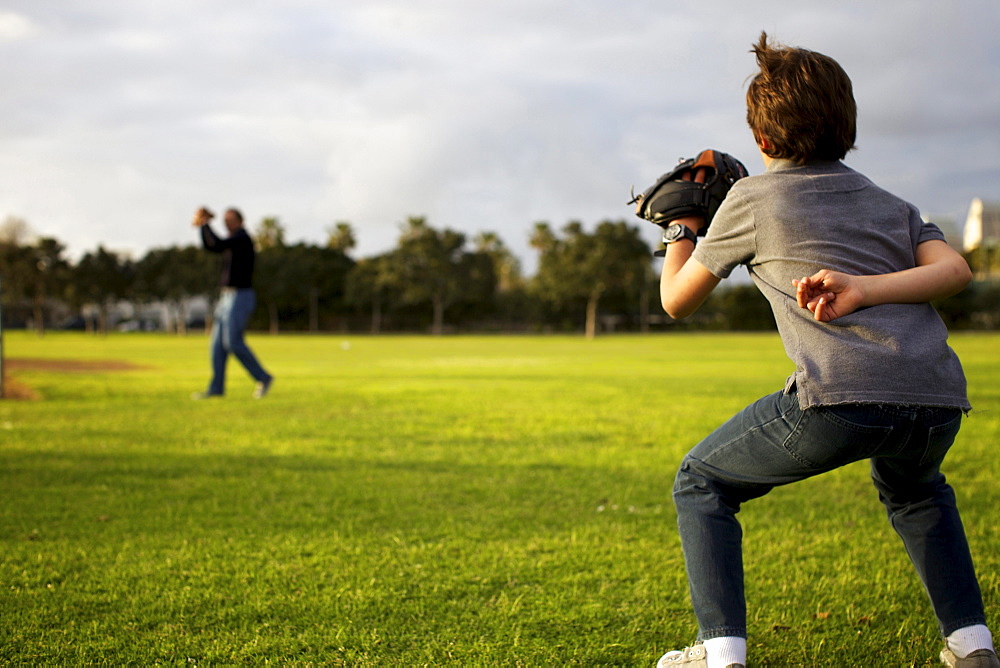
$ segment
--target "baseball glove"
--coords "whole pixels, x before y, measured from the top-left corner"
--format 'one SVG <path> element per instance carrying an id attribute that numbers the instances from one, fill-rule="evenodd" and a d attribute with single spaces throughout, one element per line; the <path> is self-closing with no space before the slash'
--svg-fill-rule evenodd
<path id="1" fill-rule="evenodd" d="M 195 227 L 199 227 L 210 222 L 215 215 L 213 212 L 206 207 L 200 207 L 195 214 L 192 223 Z"/>
<path id="2" fill-rule="evenodd" d="M 653 185 L 637 196 L 633 193 L 633 199 L 627 204 L 636 204 L 636 215 L 665 228 L 675 219 L 691 216 L 702 216 L 706 224 L 697 232 L 701 237 L 705 234 L 716 212 L 734 183 L 749 174 L 743 164 L 728 154 L 709 149 L 703 151 L 695 158 L 683 160 L 670 172 L 661 176 Z M 698 183 L 693 180 L 696 169 L 707 168 L 705 183 Z M 682 179 L 689 172 L 691 180 Z"/>

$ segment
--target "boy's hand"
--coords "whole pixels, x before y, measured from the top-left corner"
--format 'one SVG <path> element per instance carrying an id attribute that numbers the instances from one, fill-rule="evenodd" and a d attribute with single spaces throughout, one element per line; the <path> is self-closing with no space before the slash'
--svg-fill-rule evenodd
<path id="1" fill-rule="evenodd" d="M 860 277 L 823 269 L 812 276 L 791 281 L 796 288 L 796 298 L 799 307 L 806 308 L 813 313 L 816 320 L 822 322 L 829 322 L 837 318 L 845 316 L 855 311 L 864 304 L 863 282 Z"/>
<path id="2" fill-rule="evenodd" d="M 796 296 L 798 305 L 809 310 L 817 321 L 828 322 L 851 313 L 861 308 L 891 303 L 900 304 L 926 303 L 956 294 L 968 285 L 973 277 L 968 264 L 962 256 L 942 240 L 933 239 L 918 244 L 915 257 L 916 267 L 880 275 L 856 276 L 824 269 L 811 276 L 791 281 L 797 289 Z"/>
<path id="3" fill-rule="evenodd" d="M 746 168 L 731 155 L 707 148 L 694 158 L 683 160 L 671 171 L 663 175 L 650 187 L 640 194 L 632 193 L 632 199 L 627 203 L 636 205 L 636 215 L 664 228 L 677 221 L 697 231 L 698 236 L 703 236 L 714 216 L 736 181 L 747 176 Z M 692 218 L 701 218 L 697 224 L 693 223 Z"/>
<path id="4" fill-rule="evenodd" d="M 690 228 L 697 234 L 705 224 L 705 220 L 704 216 L 689 216 L 675 219 L 671 223 L 681 224 Z M 708 169 L 701 167 L 691 171 L 689 171 L 681 176 L 680 180 L 689 181 L 693 181 L 700 184 L 704 184 L 708 175 Z"/>

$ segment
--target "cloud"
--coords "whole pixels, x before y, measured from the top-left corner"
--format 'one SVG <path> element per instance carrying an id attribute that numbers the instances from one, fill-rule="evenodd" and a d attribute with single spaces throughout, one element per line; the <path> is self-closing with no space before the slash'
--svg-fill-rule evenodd
<path id="1" fill-rule="evenodd" d="M 11 12 L 0 12 L 0 43 L 9 42 L 26 39 L 31 37 L 37 33 L 37 26 L 29 19 L 25 16 Z"/>
<path id="2" fill-rule="evenodd" d="M 748 49 L 762 27 L 780 40 L 837 57 L 853 77 L 859 104 L 859 150 L 848 162 L 933 213 L 963 210 L 974 192 L 988 197 L 1000 166 L 1000 94 L 991 83 L 1000 61 L 991 31 L 1000 19 L 1000 5 L 976 0 L 950 9 L 929 1 L 839 5 L 794 2 L 680 5 L 644 0 L 611 3 L 583 0 L 569 10 L 562 0 L 461 1 L 346 0 L 336 3 L 302 0 L 262 3 L 252 11 L 234 0 L 209 3 L 111 0 L 100 4 L 68 0 L 56 10 L 42 3 L 14 0 L 0 17 L 0 75 L 6 86 L 0 101 L 0 217 L 19 214 L 40 231 L 65 239 L 77 253 L 102 243 L 140 253 L 151 246 L 193 241 L 186 222 L 196 205 L 241 206 L 253 225 L 266 214 L 281 217 L 291 239 L 321 240 L 333 221 L 350 220 L 357 228 L 361 256 L 394 246 L 400 221 L 413 214 L 468 233 L 494 229 L 532 267 L 527 235 L 535 220 L 596 222 L 603 218 L 632 216 L 625 204 L 631 184 L 642 188 L 683 157 L 709 146 L 735 153 L 754 173 L 761 169 L 744 117 L 744 84 L 754 65 Z"/>

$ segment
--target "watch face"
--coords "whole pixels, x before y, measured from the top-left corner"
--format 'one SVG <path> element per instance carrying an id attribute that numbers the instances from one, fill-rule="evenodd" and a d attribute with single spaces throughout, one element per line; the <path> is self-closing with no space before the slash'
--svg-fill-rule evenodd
<path id="1" fill-rule="evenodd" d="M 683 237 L 684 227 L 678 224 L 672 224 L 665 229 L 663 236 L 663 243 L 670 243 L 678 240 Z"/>

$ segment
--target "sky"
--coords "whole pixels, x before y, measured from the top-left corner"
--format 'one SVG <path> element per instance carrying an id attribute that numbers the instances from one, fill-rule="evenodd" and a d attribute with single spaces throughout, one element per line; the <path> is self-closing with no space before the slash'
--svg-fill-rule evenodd
<path id="1" fill-rule="evenodd" d="M 634 221 L 652 245 L 659 229 L 635 217 L 627 203 L 630 188 L 643 189 L 683 158 L 712 147 L 733 154 L 755 175 L 764 169 L 745 121 L 744 90 L 755 68 L 749 48 L 763 29 L 776 41 L 825 53 L 838 60 L 852 78 L 858 106 L 858 147 L 845 162 L 929 214 L 964 221 L 972 197 L 1000 201 L 1000 9 L 997 0 L 880 2 L 593 0 L 170 0 L 0 0 L 0 219 L 22 217 L 37 234 L 62 239 L 73 258 L 100 245 L 139 257 L 149 248 L 197 242 L 189 221 L 197 206 L 241 208 L 252 231 L 266 215 L 279 217 L 289 242 L 325 243 L 328 227 L 350 221 L 357 236 L 356 258 L 391 250 L 408 216 L 425 216 L 432 227 L 497 233 L 531 271 L 537 260 L 527 241 L 536 220 L 558 227 L 577 219 L 589 228 L 605 218 Z"/>

